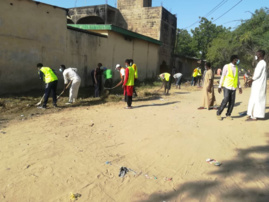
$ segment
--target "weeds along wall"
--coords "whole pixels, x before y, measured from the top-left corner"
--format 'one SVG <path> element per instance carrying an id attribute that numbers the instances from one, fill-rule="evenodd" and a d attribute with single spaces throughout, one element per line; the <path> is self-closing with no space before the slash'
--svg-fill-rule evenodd
<path id="1" fill-rule="evenodd" d="M 115 65 L 119 63 L 123 65 L 126 58 L 133 58 L 138 66 L 140 79 L 150 78 L 156 76 L 158 67 L 158 58 L 159 46 L 143 40 L 138 39 L 126 40 L 124 36 L 118 33 L 112 31 L 105 37 L 94 34 L 82 32 L 75 30 L 67 29 L 66 18 L 66 10 L 61 8 L 28 0 L 0 0 L 0 39 L 1 43 L 0 50 L 0 94 L 9 93 L 25 92 L 35 89 L 44 89 L 44 84 L 38 79 L 36 64 L 40 62 L 56 70 L 59 80 L 59 87 L 63 86 L 63 81 L 62 76 L 58 70 L 60 65 L 64 64 L 68 67 L 78 67 L 78 72 L 82 79 L 82 86 L 86 86 L 90 84 L 90 71 L 95 68 L 98 62 L 102 62 L 104 66 L 115 70 Z M 119 75 L 116 72 L 114 79 L 118 79 Z"/>

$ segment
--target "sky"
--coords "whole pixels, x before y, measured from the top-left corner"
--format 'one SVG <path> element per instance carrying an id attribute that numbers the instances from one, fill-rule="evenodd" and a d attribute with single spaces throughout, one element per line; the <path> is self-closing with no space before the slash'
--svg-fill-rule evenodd
<path id="1" fill-rule="evenodd" d="M 177 25 L 179 29 L 186 29 L 189 31 L 200 25 L 199 24 L 199 17 L 206 17 L 210 20 L 212 20 L 215 24 L 220 25 L 234 29 L 241 23 L 241 20 L 245 20 L 249 19 L 256 10 L 265 7 L 269 7 L 269 0 L 152 0 L 154 6 L 161 6 L 161 5 L 169 11 L 177 16 L 178 21 Z M 96 5 L 107 3 L 115 8 L 117 0 L 37 0 L 37 1 L 61 7 L 67 8 Z"/>

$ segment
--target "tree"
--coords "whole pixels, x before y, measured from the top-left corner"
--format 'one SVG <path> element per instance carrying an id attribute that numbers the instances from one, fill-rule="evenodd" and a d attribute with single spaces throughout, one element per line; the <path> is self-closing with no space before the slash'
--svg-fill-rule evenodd
<path id="1" fill-rule="evenodd" d="M 181 29 L 177 29 L 176 37 L 175 54 L 183 55 L 185 56 L 196 57 L 197 55 L 197 49 L 194 45 L 192 37 L 188 32 L 187 30 Z"/>
<path id="2" fill-rule="evenodd" d="M 221 66 L 228 62 L 231 55 L 238 54 L 240 58 L 241 62 L 241 66 L 247 69 L 251 68 L 255 66 L 254 57 L 256 51 L 260 49 L 264 49 L 268 53 L 269 51 L 269 10 L 264 8 L 255 11 L 250 20 L 242 21 L 240 26 L 232 32 L 226 32 L 219 35 L 212 42 L 208 49 L 207 55 L 207 59 L 211 61 L 216 66 Z M 268 60 L 268 54 L 267 58 Z"/>
<path id="3" fill-rule="evenodd" d="M 193 38 L 196 48 L 199 51 L 196 53 L 202 60 L 206 59 L 206 54 L 207 56 L 208 49 L 211 45 L 211 42 L 221 34 L 230 31 L 222 26 L 218 26 L 214 24 L 206 18 L 202 17 L 200 21 L 200 25 L 193 30 L 191 30 L 192 34 L 193 34 Z"/>

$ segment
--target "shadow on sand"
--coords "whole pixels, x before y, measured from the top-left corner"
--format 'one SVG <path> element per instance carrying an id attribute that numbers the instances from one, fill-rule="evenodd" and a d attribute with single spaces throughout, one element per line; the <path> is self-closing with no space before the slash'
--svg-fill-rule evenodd
<path id="1" fill-rule="evenodd" d="M 144 105 L 136 106 L 132 107 L 135 109 L 137 108 L 150 107 L 158 107 L 163 106 L 170 105 L 178 103 L 181 103 L 178 101 L 174 101 L 176 102 L 169 102 L 160 104 L 156 104 L 152 103 L 154 104 Z"/>
<path id="2" fill-rule="evenodd" d="M 176 188 L 172 191 L 167 193 L 155 193 L 149 196 L 147 200 L 142 200 L 141 202 L 170 201 L 170 200 L 187 201 L 206 201 L 210 199 L 206 197 L 209 194 L 217 196 L 220 200 L 218 201 L 247 201 L 264 202 L 269 201 L 269 186 L 268 182 L 269 172 L 269 145 L 263 145 L 246 148 L 248 149 L 237 149 L 237 158 L 222 162 L 223 164 L 216 171 L 208 173 L 210 175 L 217 176 L 216 180 L 200 181 L 195 182 L 193 181 L 184 183 Z M 233 186 L 228 187 L 224 184 L 226 179 L 230 180 L 234 176 L 240 176 L 241 184 L 233 180 Z M 251 185 L 250 188 L 244 188 L 246 184 Z M 257 154 L 263 158 L 256 158 Z M 269 133 L 265 133 L 267 137 L 269 137 Z"/>

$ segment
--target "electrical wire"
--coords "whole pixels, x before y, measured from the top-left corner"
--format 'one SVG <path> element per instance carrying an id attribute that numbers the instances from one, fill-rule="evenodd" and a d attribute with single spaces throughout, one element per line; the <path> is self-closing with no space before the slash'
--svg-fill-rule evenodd
<path id="1" fill-rule="evenodd" d="M 213 8 L 206 14 L 203 16 L 207 17 L 214 13 L 214 12 L 220 8 L 226 3 L 227 3 L 228 0 L 222 0 L 220 3 Z M 189 28 L 200 22 L 200 20 L 199 20 L 195 22 L 189 26 L 184 28 L 185 29 Z"/>
<path id="2" fill-rule="evenodd" d="M 214 23 L 216 21 L 225 15 L 238 5 L 244 0 L 241 0 L 238 2 L 232 7 L 227 11 L 213 21 Z"/>
<path id="3" fill-rule="evenodd" d="M 226 3 L 228 2 L 228 0 L 224 0 L 222 1 L 210 11 L 203 17 L 207 17 L 214 13 L 216 11 Z"/>

